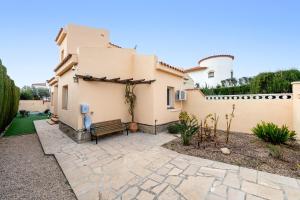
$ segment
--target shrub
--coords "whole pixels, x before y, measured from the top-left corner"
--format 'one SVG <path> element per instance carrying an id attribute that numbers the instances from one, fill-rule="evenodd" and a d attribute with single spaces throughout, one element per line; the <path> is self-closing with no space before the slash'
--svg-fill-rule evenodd
<path id="1" fill-rule="evenodd" d="M 20 93 L 19 88 L 15 86 L 14 81 L 10 79 L 11 78 L 7 75 L 7 71 L 6 69 L 2 64 L 1 59 L 0 62 L 0 132 L 10 123 L 17 113 L 19 103 L 19 99 Z"/>
<path id="2" fill-rule="evenodd" d="M 174 124 L 172 124 L 167 127 L 169 133 L 174 134 L 176 134 L 180 132 L 180 125 L 176 123 Z"/>
<path id="3" fill-rule="evenodd" d="M 267 147 L 269 150 L 270 155 L 275 158 L 278 159 L 283 159 L 283 152 L 280 146 L 276 145 L 268 144 Z"/>
<path id="4" fill-rule="evenodd" d="M 295 136 L 296 134 L 294 131 L 290 131 L 287 127 L 288 126 L 283 125 L 281 128 L 279 127 L 275 124 L 274 123 L 270 123 L 262 122 L 261 124 L 257 124 L 256 127 L 253 128 L 252 131 L 257 137 L 265 141 L 265 142 L 269 142 L 273 144 L 279 144 L 287 142 L 289 140 L 295 140 Z"/>
<path id="5" fill-rule="evenodd" d="M 239 82 L 240 85 L 231 87 L 229 87 L 236 84 L 225 84 L 228 80 L 221 81 L 222 85 L 215 88 L 202 88 L 201 91 L 206 95 L 226 95 L 249 94 L 256 94 L 279 93 L 292 93 L 292 87 L 291 82 L 300 80 L 300 71 L 296 69 L 292 69 L 288 70 L 283 70 L 275 72 L 264 72 L 259 74 L 252 78 L 243 77 Z"/>
<path id="6" fill-rule="evenodd" d="M 185 112 L 185 117 L 178 126 L 179 126 L 179 129 L 181 136 L 183 144 L 184 145 L 189 145 L 192 137 L 199 129 L 198 121 L 195 116 L 190 116 L 186 113 Z"/>

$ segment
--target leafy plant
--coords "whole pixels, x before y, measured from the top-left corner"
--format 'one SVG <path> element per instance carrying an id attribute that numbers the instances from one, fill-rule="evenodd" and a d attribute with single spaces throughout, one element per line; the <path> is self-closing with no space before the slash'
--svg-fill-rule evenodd
<path id="1" fill-rule="evenodd" d="M 276 145 L 268 144 L 267 147 L 269 150 L 270 155 L 275 158 L 278 159 L 283 159 L 283 152 L 280 146 Z"/>
<path id="2" fill-rule="evenodd" d="M 169 133 L 174 134 L 176 134 L 180 132 L 180 125 L 176 123 L 174 124 L 172 124 L 167 127 Z"/>
<path id="3" fill-rule="evenodd" d="M 220 85 L 214 88 L 210 88 L 206 87 L 200 90 L 206 95 L 224 95 L 247 94 L 254 94 L 277 93 L 292 93 L 292 87 L 291 82 L 300 80 L 300 71 L 296 69 L 291 69 L 289 70 L 282 70 L 275 72 L 264 72 L 259 74 L 252 78 L 248 77 L 243 77 L 238 80 L 239 85 L 237 87 L 234 79 L 230 79 L 222 80 Z"/>
<path id="4" fill-rule="evenodd" d="M 184 116 L 185 117 L 180 120 L 179 129 L 181 136 L 183 144 L 184 145 L 189 145 L 192 137 L 199 129 L 198 121 L 195 116 L 189 116 L 188 113 L 184 112 L 184 114 L 180 113 L 180 114 L 183 114 L 179 116 Z"/>
<path id="5" fill-rule="evenodd" d="M 225 115 L 226 123 L 226 142 L 227 144 L 229 140 L 230 130 L 233 117 L 234 119 L 235 104 L 232 105 L 232 110 L 231 114 L 228 115 L 228 114 Z"/>
<path id="6" fill-rule="evenodd" d="M 257 137 L 265 141 L 265 142 L 269 142 L 273 144 L 278 144 L 285 143 L 289 140 L 295 140 L 296 133 L 294 132 L 296 131 L 290 131 L 286 125 L 283 125 L 281 128 L 276 125 L 277 124 L 271 123 L 262 122 L 261 124 L 257 124 L 256 127 L 253 128 L 252 131 Z"/>
<path id="7" fill-rule="evenodd" d="M 134 91 L 135 85 L 133 85 L 129 83 L 127 85 L 126 83 L 125 92 L 125 103 L 130 105 L 129 106 L 128 111 L 131 116 L 131 121 L 134 122 L 134 111 L 136 100 L 136 94 L 135 96 Z"/>
<path id="8" fill-rule="evenodd" d="M 181 123 L 186 123 L 189 119 L 190 118 L 189 114 L 185 111 L 181 111 L 179 115 L 180 124 Z"/>

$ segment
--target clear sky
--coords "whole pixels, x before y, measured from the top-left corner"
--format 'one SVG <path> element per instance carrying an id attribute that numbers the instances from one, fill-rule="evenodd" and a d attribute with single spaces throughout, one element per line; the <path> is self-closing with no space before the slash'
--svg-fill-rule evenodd
<path id="1" fill-rule="evenodd" d="M 137 45 L 138 52 L 144 54 L 155 54 L 161 59 L 170 64 L 185 68 L 196 66 L 199 59 L 214 54 L 231 54 L 235 56 L 234 71 L 236 77 L 251 76 L 263 71 L 272 71 L 289 68 L 300 68 L 300 1 L 276 0 L 200 0 L 196 1 L 182 0 L 125 0 L 94 1 L 88 0 L 80 1 L 58 0 L 45 1 L 21 0 L 0 0 L 0 57 L 3 63 L 8 69 L 8 73 L 15 81 L 18 86 L 29 85 L 35 82 L 42 82 L 52 77 L 54 68 L 58 63 L 58 52 L 54 39 L 60 28 L 66 24 L 71 23 L 109 29 L 111 36 L 111 41 L 123 47 L 133 47 Z"/>

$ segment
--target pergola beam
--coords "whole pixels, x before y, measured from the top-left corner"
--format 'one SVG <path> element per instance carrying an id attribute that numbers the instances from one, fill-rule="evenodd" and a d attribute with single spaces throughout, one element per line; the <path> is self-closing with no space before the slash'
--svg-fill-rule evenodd
<path id="1" fill-rule="evenodd" d="M 90 81 L 107 82 L 123 84 L 134 84 L 132 85 L 139 84 L 150 84 L 156 80 L 150 80 L 140 79 L 134 80 L 133 78 L 123 79 L 117 78 L 107 79 L 107 77 L 103 77 L 99 78 L 88 75 L 75 75 L 75 77 L 80 78 L 81 78 L 85 81 Z"/>

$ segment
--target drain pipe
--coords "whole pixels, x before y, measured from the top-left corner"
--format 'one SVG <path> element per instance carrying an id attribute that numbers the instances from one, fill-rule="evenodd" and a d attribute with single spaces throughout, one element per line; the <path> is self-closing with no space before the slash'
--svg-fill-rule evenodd
<path id="1" fill-rule="evenodd" d="M 156 125 L 157 120 L 155 118 L 155 136 L 157 134 Z"/>

